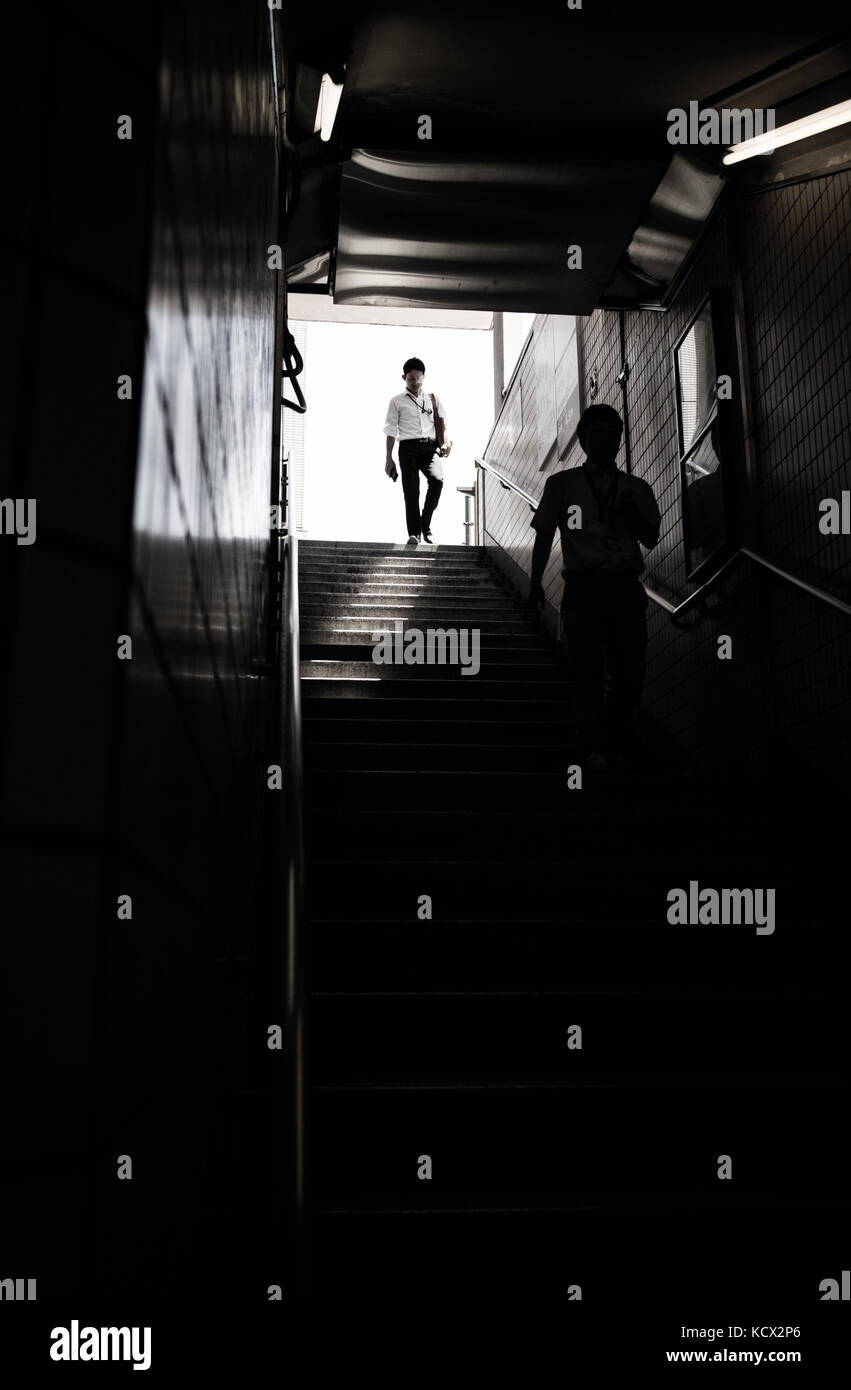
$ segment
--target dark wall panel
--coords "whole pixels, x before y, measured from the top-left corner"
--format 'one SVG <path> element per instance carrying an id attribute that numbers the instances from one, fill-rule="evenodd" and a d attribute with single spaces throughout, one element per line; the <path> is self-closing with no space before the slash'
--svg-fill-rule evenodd
<path id="1" fill-rule="evenodd" d="M 24 51 L 42 54 L 46 66 L 11 128 L 22 192 L 0 221 L 6 321 L 0 467 L 0 496 L 37 498 L 37 541 L 25 548 L 2 536 L 2 857 L 0 873 L 15 886 L 11 1026 L 15 1054 L 27 1058 L 28 1084 L 4 1090 L 5 1276 L 38 1277 L 40 1299 L 82 1290 L 188 1297 L 201 1243 L 209 1240 L 211 1261 L 238 1224 L 238 1194 L 229 1193 L 230 1127 L 246 1068 L 233 1069 L 224 1039 L 243 1038 L 232 958 L 257 944 L 271 706 L 257 660 L 264 657 L 275 281 L 266 256 L 278 228 L 268 9 L 181 1 L 133 15 L 132 40 L 118 32 L 114 8 L 96 3 L 58 27 L 33 17 Z M 116 141 L 116 115 L 133 116 L 133 142 Z M 120 1153 L 135 1157 L 131 1184 L 115 1177 Z M 117 661 L 117 637 L 132 637 L 133 661 Z M 132 895 L 132 919 L 116 918 L 117 895 Z M 118 401 L 116 378 L 132 375 L 132 400 Z M 44 92 L 64 92 L 62 121 Z M 261 1133 L 262 1103 L 253 1098 L 251 1123 Z M 262 1039 L 252 1057 L 263 1089 Z"/>
<path id="2" fill-rule="evenodd" d="M 263 656 L 273 381 L 274 275 L 267 267 L 267 246 L 276 240 L 274 132 L 267 15 L 221 4 L 168 8 L 165 25 L 144 390 L 132 544 L 133 582 L 127 629 L 136 644 L 128 682 L 117 826 L 120 846 L 113 879 L 117 891 L 134 891 L 135 932 L 120 932 L 110 951 L 105 1029 L 109 1076 L 152 1098 L 143 1120 L 134 1125 L 144 1169 L 127 1212 L 105 1166 L 99 1177 L 104 1200 L 99 1267 L 110 1269 L 140 1226 L 148 1232 L 139 1275 L 161 1296 L 189 1296 L 199 1239 L 228 1247 L 227 1210 L 233 1194 L 220 1125 L 229 1108 L 223 1038 L 232 986 L 227 965 L 248 922 L 257 931 L 267 746 L 268 690 L 253 664 Z M 167 1267 L 157 1252 L 178 1222 L 187 1264 Z M 262 1093 L 263 1053 L 258 1039 L 254 1082 Z M 129 1019 L 123 1001 L 131 980 L 133 1007 Z M 111 1131 L 111 1109 L 103 1113 L 104 1137 Z"/>
<path id="3" fill-rule="evenodd" d="M 24 8 L 7 47 L 9 111 L 2 124 L 6 185 L 0 233 L 3 303 L 0 497 L 36 499 L 35 542 L 21 547 L 7 533 L 0 537 L 0 873 L 8 891 L 4 905 L 5 981 L 3 1052 L 17 1061 L 4 1086 L 0 1176 L 3 1180 L 4 1275 L 37 1278 L 39 1299 L 77 1291 L 93 1222 L 86 1184 L 86 1155 L 91 1135 L 99 947 L 106 910 L 105 882 L 113 818 L 122 673 L 114 639 L 123 628 L 143 353 L 156 94 L 157 5 L 137 15 L 132 46 L 115 48 L 115 9 L 94 3 L 84 24 L 76 13 Z M 117 400 L 118 374 L 131 373 L 137 391 L 133 402 Z M 116 140 L 116 115 L 133 115 L 133 142 Z"/>
<path id="4" fill-rule="evenodd" d="M 820 533 L 818 503 L 851 487 L 851 230 L 851 176 L 846 172 L 766 192 L 745 200 L 742 211 L 742 252 L 749 349 L 755 396 L 755 427 L 760 469 L 760 509 L 764 551 L 785 567 L 851 602 L 851 535 L 827 536 Z M 775 693 L 777 724 L 791 753 L 835 770 L 851 763 L 851 644 L 848 621 L 783 586 L 773 585 L 766 611 L 772 687 Z"/>

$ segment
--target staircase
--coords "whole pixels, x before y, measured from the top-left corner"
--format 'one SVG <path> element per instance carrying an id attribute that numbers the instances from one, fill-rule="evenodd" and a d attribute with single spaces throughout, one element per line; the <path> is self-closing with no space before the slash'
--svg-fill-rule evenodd
<path id="1" fill-rule="evenodd" d="M 305 752 L 310 1068 L 309 1172 L 316 1292 L 341 1297 L 545 1295 L 652 1302 L 662 1284 L 684 1279 L 695 1298 L 763 1292 L 778 1299 L 832 1273 L 831 1205 L 840 1200 L 849 1150 L 842 1123 L 840 1023 L 828 984 L 842 961 L 841 933 L 826 900 L 814 901 L 795 793 L 713 786 L 652 750 L 643 769 L 583 775 L 581 789 L 567 785 L 574 764 L 570 669 L 476 549 L 308 541 L 300 544 L 301 653 Z M 400 618 L 410 627 L 479 628 L 482 668 L 475 677 L 447 665 L 376 665 L 371 634 Z M 753 926 L 668 925 L 668 891 L 694 880 L 704 887 L 775 888 L 776 930 L 761 936 Z M 721 1154 L 732 1160 L 732 1180 L 718 1180 Z"/>

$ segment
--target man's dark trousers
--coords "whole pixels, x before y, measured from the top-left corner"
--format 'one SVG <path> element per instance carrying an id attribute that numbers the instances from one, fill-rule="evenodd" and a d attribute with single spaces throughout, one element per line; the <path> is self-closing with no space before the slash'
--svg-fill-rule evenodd
<path id="1" fill-rule="evenodd" d="M 590 746 L 628 748 L 634 741 L 645 673 L 647 594 L 635 573 L 566 573 L 561 609 L 563 643 L 577 679 L 576 713 L 579 736 Z M 604 704 L 604 678 L 608 673 L 609 691 Z"/>
<path id="2" fill-rule="evenodd" d="M 399 440 L 399 458 L 406 511 L 407 534 L 418 536 L 429 531 L 432 515 L 437 506 L 444 482 L 430 475 L 429 469 L 437 449 L 436 439 L 418 440 Z M 421 472 L 426 476 L 428 484 L 421 516 L 419 502 L 420 478 Z"/>

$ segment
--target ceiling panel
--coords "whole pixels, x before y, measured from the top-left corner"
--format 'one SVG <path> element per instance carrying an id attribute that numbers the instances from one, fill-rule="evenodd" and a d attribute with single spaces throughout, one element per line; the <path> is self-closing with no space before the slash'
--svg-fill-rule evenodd
<path id="1" fill-rule="evenodd" d="M 846 11 L 833 0 L 781 7 L 766 0 L 715 0 L 711 7 L 661 0 L 615 6 L 586 0 L 581 11 L 562 3 L 499 13 L 462 1 L 413 9 L 368 1 L 361 6 L 326 3 L 320 8 L 288 7 L 284 23 L 288 64 L 335 72 L 345 83 L 333 135 L 327 144 L 311 134 L 298 145 L 302 197 L 288 232 L 288 262 L 294 274 L 322 253 L 337 304 L 585 314 L 597 307 L 661 307 L 727 182 L 745 186 L 800 170 L 803 176 L 849 163 L 845 133 L 807 144 L 815 159 L 797 151 L 722 169 L 723 146 L 678 147 L 669 143 L 669 111 L 677 107 L 777 105 L 779 122 L 817 107 L 850 72 Z M 567 246 L 582 247 L 582 269 L 567 269 Z M 301 124 L 311 128 L 308 98 Z"/>
<path id="2" fill-rule="evenodd" d="M 611 163 L 603 167 L 594 161 L 526 162 L 490 162 L 486 166 L 458 157 L 421 155 L 417 160 L 385 152 L 357 151 L 343 167 L 334 300 L 339 303 L 386 305 L 420 304 L 438 307 L 590 314 L 665 170 L 662 163 Z M 568 246 L 581 247 L 581 268 L 568 269 Z"/>

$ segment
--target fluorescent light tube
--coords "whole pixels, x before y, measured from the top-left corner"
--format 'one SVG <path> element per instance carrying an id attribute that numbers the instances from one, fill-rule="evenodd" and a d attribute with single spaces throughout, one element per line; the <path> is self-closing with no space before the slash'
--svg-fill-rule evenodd
<path id="1" fill-rule="evenodd" d="M 335 84 L 326 72 L 322 78 L 314 128 L 314 132 L 319 131 L 321 140 L 326 142 L 330 139 L 338 108 L 343 88 L 342 84 Z"/>
<path id="2" fill-rule="evenodd" d="M 761 154 L 773 152 L 776 147 L 793 143 L 821 132 L 851 121 L 851 99 L 837 104 L 732 146 L 721 162 L 725 165 L 730 165 Z"/>

